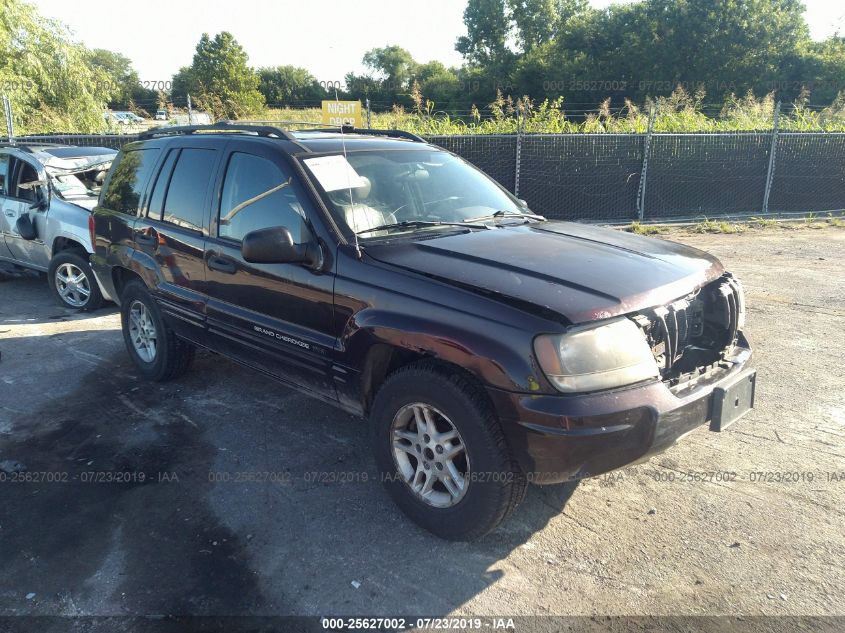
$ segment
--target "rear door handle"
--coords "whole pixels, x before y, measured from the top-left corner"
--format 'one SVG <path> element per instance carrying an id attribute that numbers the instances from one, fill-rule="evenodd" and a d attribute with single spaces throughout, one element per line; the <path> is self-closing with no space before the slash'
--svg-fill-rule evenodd
<path id="1" fill-rule="evenodd" d="M 237 271 L 237 265 L 236 261 L 228 257 L 212 255 L 208 260 L 208 267 L 211 269 L 228 274 L 235 274 Z"/>

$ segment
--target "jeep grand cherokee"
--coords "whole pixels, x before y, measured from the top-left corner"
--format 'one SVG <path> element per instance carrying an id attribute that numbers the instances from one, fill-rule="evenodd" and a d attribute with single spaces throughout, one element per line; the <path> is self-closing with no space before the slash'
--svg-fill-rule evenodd
<path id="1" fill-rule="evenodd" d="M 755 372 L 747 367 L 751 352 L 743 335 L 744 305 L 741 284 L 711 255 L 682 245 L 585 225 L 545 220 L 481 172 L 454 155 L 404 132 L 348 129 L 296 131 L 224 124 L 150 131 L 123 148 L 109 174 L 95 212 L 95 269 L 110 295 L 120 299 L 125 346 L 141 374 L 152 380 L 171 379 L 187 369 L 197 345 L 218 352 L 301 391 L 370 419 L 375 457 L 384 485 L 400 508 L 419 525 L 447 539 L 475 539 L 496 527 L 521 502 L 527 482 L 554 483 L 600 474 L 649 457 L 700 425 L 719 430 L 753 407 Z"/>

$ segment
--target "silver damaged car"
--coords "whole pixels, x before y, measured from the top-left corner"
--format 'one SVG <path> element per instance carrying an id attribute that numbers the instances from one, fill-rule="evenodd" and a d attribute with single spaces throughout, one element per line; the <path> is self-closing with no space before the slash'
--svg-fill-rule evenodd
<path id="1" fill-rule="evenodd" d="M 0 144 L 0 260 L 21 267 L 47 273 L 50 290 L 61 305 L 78 310 L 94 310 L 107 299 L 89 264 L 89 257 L 93 250 L 91 209 L 96 205 L 101 185 L 117 151 L 109 148 L 42 144 Z"/>

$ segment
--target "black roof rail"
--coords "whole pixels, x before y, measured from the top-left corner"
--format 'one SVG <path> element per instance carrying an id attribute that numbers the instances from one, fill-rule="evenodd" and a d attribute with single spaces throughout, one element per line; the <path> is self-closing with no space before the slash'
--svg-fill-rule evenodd
<path id="1" fill-rule="evenodd" d="M 233 132 L 240 132 L 270 138 L 278 138 L 296 142 L 297 139 L 288 132 L 272 126 L 256 125 L 244 125 L 227 121 L 223 121 L 218 123 L 206 125 L 172 126 L 162 126 L 148 130 L 138 135 L 137 140 L 147 140 L 155 138 L 177 135 L 190 135 L 196 133 Z"/>
<path id="2" fill-rule="evenodd" d="M 30 153 L 34 153 L 29 145 L 33 145 L 31 142 L 25 141 L 22 143 L 15 139 L 11 141 L 7 139 L 0 142 L 0 147 L 7 148 L 11 148 L 19 150 L 23 152 Z M 34 144 L 35 145 L 39 145 L 41 144 L 35 143 Z"/>
<path id="3" fill-rule="evenodd" d="M 421 137 L 408 131 L 395 129 L 381 129 L 359 128 L 345 125 L 341 127 L 315 128 L 301 130 L 297 130 L 298 133 L 325 132 L 342 133 L 346 134 L 350 133 L 367 135 L 382 136 L 393 138 L 399 138 L 422 143 L 428 142 Z"/>

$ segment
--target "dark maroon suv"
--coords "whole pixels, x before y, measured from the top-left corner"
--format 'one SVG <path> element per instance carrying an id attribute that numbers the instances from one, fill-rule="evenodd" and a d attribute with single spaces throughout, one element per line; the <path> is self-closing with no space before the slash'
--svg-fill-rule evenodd
<path id="1" fill-rule="evenodd" d="M 275 128 L 225 125 L 154 130 L 124 147 L 107 177 L 96 212 L 95 271 L 111 296 L 119 298 L 126 346 L 141 374 L 156 381 L 174 378 L 188 367 L 196 347 L 207 348 L 269 375 L 287 385 L 368 418 L 381 479 L 398 505 L 416 522 L 445 539 L 473 539 L 493 529 L 520 503 L 528 483 L 556 483 L 600 474 L 648 457 L 702 424 L 719 431 L 753 407 L 755 372 L 747 366 L 752 353 L 742 333 L 745 310 L 741 285 L 714 257 L 686 246 L 586 225 L 545 220 L 465 161 L 410 134 L 394 131 L 340 129 L 287 132 Z"/>

